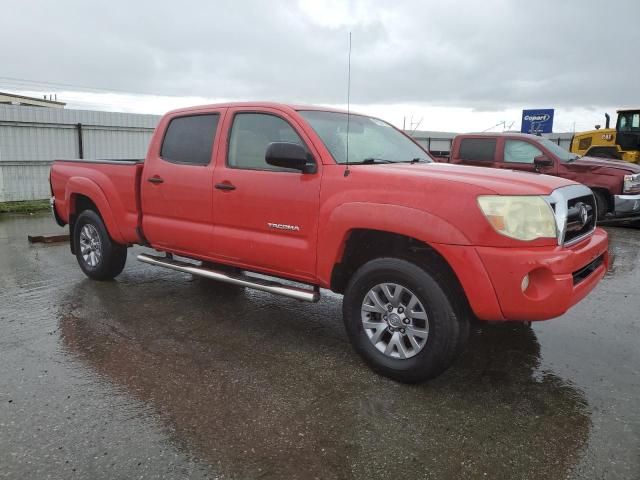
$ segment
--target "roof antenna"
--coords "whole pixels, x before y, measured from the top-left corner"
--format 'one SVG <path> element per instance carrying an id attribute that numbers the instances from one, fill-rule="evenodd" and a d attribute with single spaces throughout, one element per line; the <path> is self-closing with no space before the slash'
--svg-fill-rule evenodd
<path id="1" fill-rule="evenodd" d="M 349 166 L 349 141 L 350 119 L 350 85 L 351 63 L 351 37 L 353 33 L 349 32 L 349 39 L 348 62 L 348 74 L 347 97 L 347 122 L 346 145 L 346 167 L 344 173 L 344 177 L 348 177 L 350 173 Z"/>

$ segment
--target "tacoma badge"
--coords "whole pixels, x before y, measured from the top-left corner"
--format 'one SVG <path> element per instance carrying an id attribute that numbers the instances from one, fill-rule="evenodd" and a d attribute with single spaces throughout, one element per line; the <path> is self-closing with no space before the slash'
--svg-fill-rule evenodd
<path id="1" fill-rule="evenodd" d="M 281 224 L 275 223 L 267 223 L 268 227 L 274 229 L 290 231 L 300 231 L 300 227 L 296 225 Z"/>

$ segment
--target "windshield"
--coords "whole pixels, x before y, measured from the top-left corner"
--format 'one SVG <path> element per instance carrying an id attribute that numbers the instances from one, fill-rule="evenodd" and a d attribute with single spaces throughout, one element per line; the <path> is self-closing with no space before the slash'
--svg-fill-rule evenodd
<path id="1" fill-rule="evenodd" d="M 640 112 L 620 112 L 618 115 L 618 130 L 622 132 L 629 131 L 640 131 Z"/>
<path id="2" fill-rule="evenodd" d="M 544 147 L 560 159 L 561 162 L 566 162 L 574 160 L 580 157 L 575 154 L 568 151 L 562 147 L 550 140 L 542 137 L 537 140 L 544 146 Z"/>
<path id="3" fill-rule="evenodd" d="M 383 121 L 370 117 L 359 115 L 349 114 L 349 140 L 348 147 L 349 163 L 389 163 L 419 161 L 431 162 L 430 158 L 425 151 L 389 124 Z M 347 113 L 319 111 L 299 111 L 300 115 L 308 122 L 321 139 L 337 163 L 344 164 L 347 160 Z"/>

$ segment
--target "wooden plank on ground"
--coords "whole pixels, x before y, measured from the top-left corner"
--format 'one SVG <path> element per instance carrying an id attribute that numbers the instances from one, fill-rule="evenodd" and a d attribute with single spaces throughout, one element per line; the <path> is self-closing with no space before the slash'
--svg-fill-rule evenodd
<path id="1" fill-rule="evenodd" d="M 69 241 L 69 234 L 63 234 L 61 235 L 28 235 L 28 239 L 29 243 L 56 243 Z"/>

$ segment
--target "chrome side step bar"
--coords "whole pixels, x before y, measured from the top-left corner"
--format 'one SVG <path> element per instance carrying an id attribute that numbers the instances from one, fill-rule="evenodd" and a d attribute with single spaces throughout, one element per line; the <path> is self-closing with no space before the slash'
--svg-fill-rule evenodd
<path id="1" fill-rule="evenodd" d="M 200 276 L 215 280 L 281 295 L 303 301 L 312 302 L 318 302 L 321 296 L 317 287 L 312 290 L 295 287 L 268 280 L 241 274 L 233 274 L 202 267 L 193 264 L 172 259 L 173 258 L 161 257 L 144 254 L 140 254 L 136 257 L 141 262 L 182 272 Z"/>

